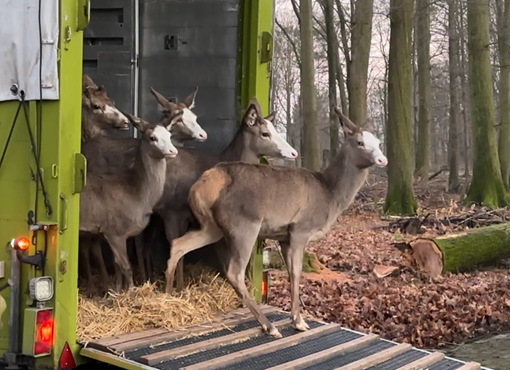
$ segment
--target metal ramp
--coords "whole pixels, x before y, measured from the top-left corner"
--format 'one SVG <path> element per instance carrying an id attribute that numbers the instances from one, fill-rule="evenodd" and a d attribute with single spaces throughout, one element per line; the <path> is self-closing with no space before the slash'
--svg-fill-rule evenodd
<path id="1" fill-rule="evenodd" d="M 475 362 L 466 363 L 447 357 L 441 352 L 429 352 L 417 349 L 408 344 L 399 344 L 382 339 L 372 333 L 367 335 L 346 329 L 334 324 L 327 324 L 316 320 L 305 319 L 310 326 L 310 330 L 303 332 L 296 331 L 291 325 L 289 314 L 267 305 L 262 307 L 263 311 L 282 333 L 283 338 L 275 339 L 262 332 L 258 323 L 247 309 L 239 309 L 228 314 L 213 323 L 190 327 L 177 331 L 170 331 L 157 329 L 105 338 L 94 342 L 89 342 L 81 352 L 83 356 L 126 369 L 165 370 L 183 369 L 190 370 L 286 370 L 294 369 L 335 370 L 415 370 L 419 369 L 442 370 L 477 370 L 482 368 L 480 364 Z"/>

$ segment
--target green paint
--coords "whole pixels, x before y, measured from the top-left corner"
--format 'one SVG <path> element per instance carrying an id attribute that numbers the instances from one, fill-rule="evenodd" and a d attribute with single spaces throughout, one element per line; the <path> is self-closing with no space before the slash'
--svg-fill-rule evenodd
<path id="1" fill-rule="evenodd" d="M 240 105 L 240 111 L 244 110 L 252 97 L 257 97 L 264 114 L 269 114 L 270 92 L 271 63 L 262 63 L 260 58 L 261 54 L 262 40 L 266 40 L 270 39 L 266 33 L 271 33 L 273 28 L 273 0 L 246 0 L 241 2 L 241 15 L 239 29 L 239 48 L 241 55 L 241 67 L 239 70 L 238 100 Z M 262 241 L 258 240 L 255 246 L 254 251 L 250 265 L 250 275 L 254 289 L 254 294 L 257 301 L 261 302 L 262 298 L 261 289 L 263 268 L 262 245 Z M 268 163 L 266 159 L 262 159 L 261 163 Z"/>
<path id="2" fill-rule="evenodd" d="M 75 153 L 80 153 L 81 117 L 81 88 L 83 33 L 77 30 L 77 2 L 60 0 L 59 74 L 60 92 L 60 101 L 42 101 L 42 114 L 39 118 L 38 102 L 27 102 L 28 114 L 36 143 L 41 141 L 41 160 L 40 165 L 48 198 L 53 210 L 51 215 L 46 214 L 42 193 L 39 188 L 38 201 L 37 222 L 55 226 L 47 234 L 47 253 L 46 275 L 52 276 L 55 282 L 55 296 L 46 306 L 55 308 L 55 341 L 53 354 L 36 360 L 36 366 L 56 368 L 65 342 L 69 343 L 76 356 L 79 348 L 76 342 L 76 323 L 78 300 L 77 284 L 79 212 L 79 196 L 73 193 L 73 163 Z M 27 224 L 27 213 L 35 208 L 36 185 L 31 176 L 29 165 L 35 171 L 35 162 L 31 154 L 29 137 L 24 114 L 21 113 L 7 150 L 7 154 L 0 172 L 0 243 L 3 247 L 10 239 L 19 236 L 32 237 Z M 0 153 L 2 153 L 19 102 L 1 102 L 0 107 Z M 35 276 L 41 276 L 41 272 L 25 265 L 22 268 L 21 293 L 20 332 L 23 328 L 25 316 L 23 310 L 32 303 L 25 294 L 29 279 Z M 10 314 L 8 310 L 2 318 L 2 328 L 0 332 L 0 352 L 5 352 L 8 347 L 8 320 Z M 41 231 L 37 233 L 37 246 L 32 245 L 28 253 L 32 254 L 45 248 L 45 233 Z M 7 260 L 6 269 L 8 278 L 10 266 L 6 248 L 1 247 L 0 252 L 0 260 Z M 67 217 L 67 230 L 61 234 L 55 227 Z M 65 194 L 68 204 L 66 214 L 63 214 L 61 194 Z M 37 138 L 36 121 L 42 119 L 42 133 Z M 59 273 L 59 266 L 64 260 L 67 267 L 65 274 Z M 2 291 L 2 296 L 9 302 L 10 289 Z M 20 338 L 23 343 L 32 338 Z"/>

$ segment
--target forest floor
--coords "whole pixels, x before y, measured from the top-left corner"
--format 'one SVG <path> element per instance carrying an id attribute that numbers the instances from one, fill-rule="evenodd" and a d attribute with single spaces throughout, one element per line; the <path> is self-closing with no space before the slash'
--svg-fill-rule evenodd
<path id="1" fill-rule="evenodd" d="M 505 332 L 510 329 L 510 267 L 503 260 L 499 265 L 468 273 L 458 274 L 449 274 L 433 279 L 426 278 L 416 271 L 409 253 L 396 247 L 394 243 L 409 241 L 417 237 L 393 230 L 385 231 L 390 222 L 381 216 L 386 190 L 386 178 L 371 176 L 368 182 L 373 184 L 363 188 L 352 206 L 341 217 L 338 223 L 324 240 L 309 245 L 307 250 L 315 253 L 325 268 L 320 273 L 304 274 L 301 283 L 301 298 L 305 312 L 328 322 L 334 322 L 358 331 L 378 333 L 386 339 L 409 343 L 422 348 L 446 348 L 453 344 L 466 343 L 489 333 Z M 446 194 L 446 179 L 440 176 L 424 185 L 414 186 L 419 205 L 419 214 L 437 220 L 450 218 L 459 221 L 453 225 L 433 223 L 434 227 L 427 227 L 420 236 L 432 237 L 461 230 L 467 226 L 476 227 L 473 223 L 474 217 L 458 217 L 467 213 L 486 212 L 482 210 L 464 208 L 459 201 L 459 196 Z M 290 298 L 287 272 L 271 269 L 270 274 L 271 279 L 269 296 L 270 304 L 290 311 Z M 508 211 L 502 211 L 507 212 L 502 221 L 508 220 Z"/>

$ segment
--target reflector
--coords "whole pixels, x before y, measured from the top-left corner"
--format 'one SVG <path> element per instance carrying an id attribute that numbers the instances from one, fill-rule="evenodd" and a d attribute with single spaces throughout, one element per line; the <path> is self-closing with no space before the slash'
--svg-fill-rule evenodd
<path id="1" fill-rule="evenodd" d="M 71 350 L 70 347 L 67 342 L 66 342 L 62 351 L 59 363 L 59 369 L 62 370 L 68 370 L 76 368 L 76 363 Z"/>

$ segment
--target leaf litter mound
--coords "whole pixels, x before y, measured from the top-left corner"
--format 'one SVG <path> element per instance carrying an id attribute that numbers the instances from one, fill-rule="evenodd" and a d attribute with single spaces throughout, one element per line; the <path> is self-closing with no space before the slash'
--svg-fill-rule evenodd
<path id="1" fill-rule="evenodd" d="M 84 343 L 97 339 L 111 336 L 145 330 L 161 328 L 170 330 L 190 325 L 212 322 L 219 315 L 235 309 L 240 305 L 236 294 L 228 282 L 221 278 L 213 271 L 202 266 L 191 266 L 187 268 L 189 273 L 187 286 L 182 292 L 172 295 L 165 294 L 162 283 L 146 283 L 140 286 L 136 286 L 123 293 L 117 293 L 109 292 L 106 296 L 99 298 L 89 298 L 84 294 L 80 293 L 79 298 L 78 323 L 78 342 Z"/>

